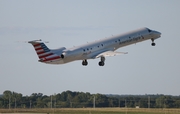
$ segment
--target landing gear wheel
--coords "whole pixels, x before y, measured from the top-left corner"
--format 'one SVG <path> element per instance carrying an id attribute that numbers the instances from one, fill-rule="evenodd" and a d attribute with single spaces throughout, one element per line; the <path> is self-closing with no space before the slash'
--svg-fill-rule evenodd
<path id="1" fill-rule="evenodd" d="M 154 42 L 150 45 L 155 46 L 156 44 Z"/>
<path id="2" fill-rule="evenodd" d="M 106 64 L 102 61 L 100 61 L 99 64 L 99 66 L 104 66 Z"/>
<path id="3" fill-rule="evenodd" d="M 88 64 L 87 60 L 83 60 L 82 63 L 83 66 L 87 66 Z"/>
<path id="4" fill-rule="evenodd" d="M 103 56 L 101 56 L 99 64 L 99 66 L 104 66 L 105 65 L 104 60 L 105 62 L 105 57 Z"/>
<path id="5" fill-rule="evenodd" d="M 152 44 L 150 45 L 154 46 L 157 44 L 154 43 L 154 39 L 150 39 L 152 40 Z"/>

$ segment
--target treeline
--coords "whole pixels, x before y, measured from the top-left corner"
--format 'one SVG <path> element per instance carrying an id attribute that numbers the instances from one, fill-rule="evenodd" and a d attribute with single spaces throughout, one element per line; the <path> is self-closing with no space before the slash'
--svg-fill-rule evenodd
<path id="1" fill-rule="evenodd" d="M 133 108 L 137 107 L 144 108 L 180 108 L 180 96 L 160 95 L 111 95 L 95 94 L 91 94 L 87 92 L 86 93 L 82 92 L 79 92 L 65 91 L 61 93 L 55 94 L 50 96 L 44 95 L 41 93 L 33 93 L 29 96 L 24 96 L 20 93 L 13 92 L 9 91 L 4 91 L 2 96 L 0 96 L 0 108 L 72 108 L 93 107 L 124 107 Z"/>

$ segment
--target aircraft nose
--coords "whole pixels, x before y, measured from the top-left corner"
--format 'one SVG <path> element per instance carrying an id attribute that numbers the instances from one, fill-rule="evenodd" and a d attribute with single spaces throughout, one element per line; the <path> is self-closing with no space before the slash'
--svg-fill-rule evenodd
<path id="1" fill-rule="evenodd" d="M 157 31 L 156 30 L 157 34 L 161 35 L 161 33 Z"/>
<path id="2" fill-rule="evenodd" d="M 154 34 L 159 37 L 161 36 L 161 33 L 157 31 L 153 31 Z"/>

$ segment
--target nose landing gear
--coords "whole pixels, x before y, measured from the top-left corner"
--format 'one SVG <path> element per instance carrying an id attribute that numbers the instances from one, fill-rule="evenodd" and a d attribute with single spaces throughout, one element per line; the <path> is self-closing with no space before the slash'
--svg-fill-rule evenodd
<path id="1" fill-rule="evenodd" d="M 154 43 L 154 39 L 151 39 L 152 41 L 151 45 L 153 46 L 157 45 Z"/>

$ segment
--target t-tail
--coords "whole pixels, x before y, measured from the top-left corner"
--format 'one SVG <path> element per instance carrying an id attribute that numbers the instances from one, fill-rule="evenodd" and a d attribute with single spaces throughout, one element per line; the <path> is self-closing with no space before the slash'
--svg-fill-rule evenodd
<path id="1" fill-rule="evenodd" d="M 27 42 L 31 44 L 32 44 L 39 58 L 39 62 L 43 62 L 47 63 L 57 61 L 62 57 L 59 56 L 50 49 L 42 42 L 40 41 L 42 40 L 34 40 L 32 41 Z"/>

